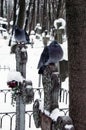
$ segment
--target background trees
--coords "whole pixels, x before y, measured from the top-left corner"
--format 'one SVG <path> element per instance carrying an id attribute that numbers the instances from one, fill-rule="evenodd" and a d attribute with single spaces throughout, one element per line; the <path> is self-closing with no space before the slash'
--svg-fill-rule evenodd
<path id="1" fill-rule="evenodd" d="M 27 31 L 29 31 L 35 28 L 36 24 L 39 23 L 40 23 L 42 27 L 42 31 L 47 30 L 45 29 L 49 30 L 53 25 L 54 20 L 60 17 L 65 17 L 65 13 L 63 13 L 65 9 L 64 6 L 65 8 L 64 4 L 65 6 L 64 2 L 65 4 L 64 0 L 25 0 L 25 4 L 23 4 L 23 1 L 19 2 L 19 0 L 13 0 L 15 1 L 7 0 L 1 0 L 0 3 L 1 8 L 0 9 L 0 16 L 3 17 L 7 18 L 8 24 L 9 24 L 8 29 L 9 31 L 10 25 L 10 21 L 13 21 L 15 23 L 18 13 L 19 13 L 18 10 L 20 6 L 21 3 L 21 8 L 22 8 L 20 12 L 21 12 L 20 15 L 23 15 L 23 11 L 22 13 L 24 6 L 25 6 L 26 11 L 25 9 L 26 14 L 25 15 L 25 19 L 27 19 L 27 22 L 25 22 L 25 27 Z M 62 11 L 59 10 L 61 9 Z"/>

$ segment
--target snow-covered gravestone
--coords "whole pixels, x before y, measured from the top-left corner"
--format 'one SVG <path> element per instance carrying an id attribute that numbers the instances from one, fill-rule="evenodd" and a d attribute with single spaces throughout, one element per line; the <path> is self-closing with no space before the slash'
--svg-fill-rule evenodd
<path id="1" fill-rule="evenodd" d="M 36 28 L 35 26 L 36 38 L 39 39 L 40 39 L 40 36 L 42 32 L 42 28 L 40 24 L 41 23 L 37 23 Z"/>
<path id="2" fill-rule="evenodd" d="M 36 28 L 35 26 L 35 30 L 37 34 L 41 34 L 42 28 L 40 24 L 41 23 L 37 23 Z"/>
<path id="3" fill-rule="evenodd" d="M 54 21 L 54 26 L 57 31 L 56 34 L 56 40 L 60 43 L 62 44 L 63 40 L 63 38 L 62 38 L 65 33 L 65 29 L 66 23 L 64 19 L 62 18 L 60 18 Z"/>
<path id="4" fill-rule="evenodd" d="M 48 44 L 50 37 L 48 33 L 48 30 L 45 30 L 42 34 L 42 38 L 44 47 L 46 47 Z"/>

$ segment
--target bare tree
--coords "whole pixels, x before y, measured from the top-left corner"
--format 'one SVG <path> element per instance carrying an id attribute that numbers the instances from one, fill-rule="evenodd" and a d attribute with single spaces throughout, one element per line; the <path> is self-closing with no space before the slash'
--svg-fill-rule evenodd
<path id="1" fill-rule="evenodd" d="M 46 30 L 47 28 L 47 21 L 46 23 L 47 19 L 47 0 L 44 0 L 43 6 L 43 10 L 42 21 L 42 31 Z"/>
<path id="2" fill-rule="evenodd" d="M 39 23 L 40 17 L 39 18 L 40 11 L 39 13 L 40 9 L 39 11 L 40 7 L 40 0 L 37 0 L 37 14 L 36 19 L 36 23 Z"/>
<path id="3" fill-rule="evenodd" d="M 69 97 L 70 102 L 69 107 L 69 113 L 73 121 L 75 128 L 75 130 L 85 130 L 86 128 L 86 2 L 85 0 L 81 0 L 73 1 L 66 0 L 66 11 L 67 27 L 68 45 L 69 64 L 69 91 L 70 99 Z"/>
<path id="4" fill-rule="evenodd" d="M 34 29 L 35 17 L 35 0 L 33 0 L 31 4 L 31 9 L 32 7 L 30 14 L 30 18 L 29 21 L 30 19 L 29 26 L 29 34 L 31 30 Z"/>
<path id="5" fill-rule="evenodd" d="M 13 27 L 15 25 L 16 19 L 16 11 L 17 7 L 16 9 L 17 4 L 17 0 L 14 0 L 14 4 L 13 11 Z"/>
<path id="6" fill-rule="evenodd" d="M 3 4 L 4 0 L 1 0 L 0 5 L 0 14 L 2 18 L 3 16 Z"/>
<path id="7" fill-rule="evenodd" d="M 13 25 L 12 29 L 11 36 L 9 40 L 9 44 L 7 45 L 11 46 L 12 37 L 14 29 L 14 28 L 16 21 L 16 16 L 17 18 L 16 13 L 16 11 L 17 7 L 16 9 L 17 4 L 17 0 L 14 0 L 14 1 L 13 14 Z"/>
<path id="8" fill-rule="evenodd" d="M 29 26 L 30 20 L 30 16 L 31 10 L 30 12 L 32 3 L 33 2 L 29 1 L 28 9 L 26 11 L 26 17 L 25 26 L 25 30 L 28 31 L 29 31 Z"/>
<path id="9" fill-rule="evenodd" d="M 24 28 L 25 16 L 25 0 L 19 0 L 19 11 L 17 24 L 19 28 L 23 29 Z"/>

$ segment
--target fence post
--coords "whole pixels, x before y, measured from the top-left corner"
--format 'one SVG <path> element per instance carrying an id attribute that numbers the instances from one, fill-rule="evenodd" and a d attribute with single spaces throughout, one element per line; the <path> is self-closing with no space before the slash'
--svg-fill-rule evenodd
<path id="1" fill-rule="evenodd" d="M 16 70 L 20 72 L 25 79 L 26 77 L 26 67 L 27 57 L 27 53 L 25 44 L 18 44 L 16 50 Z M 25 130 L 25 103 L 24 103 L 22 95 L 18 94 L 17 96 L 16 103 L 16 130 Z M 21 87 L 22 90 L 20 91 L 24 91 L 24 86 Z"/>

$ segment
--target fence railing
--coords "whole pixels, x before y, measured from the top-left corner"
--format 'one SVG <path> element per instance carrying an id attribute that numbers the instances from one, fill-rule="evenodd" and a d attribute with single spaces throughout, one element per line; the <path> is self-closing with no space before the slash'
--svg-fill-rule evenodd
<path id="1" fill-rule="evenodd" d="M 4 123 L 9 121 L 9 122 L 8 125 L 9 123 L 9 128 L 7 129 L 12 130 L 13 130 L 15 126 L 16 112 L 4 112 L 2 113 L 1 111 L 0 116 L 0 127 L 5 130 L 3 127 L 4 127 Z M 59 102 L 64 102 L 66 105 L 68 103 L 69 97 L 69 92 L 66 90 L 62 88 L 61 88 L 59 92 Z M 29 128 L 33 127 L 31 126 L 33 121 L 33 110 L 29 111 L 25 111 L 25 117 L 28 117 L 24 119 L 27 120 L 24 122 L 28 122 L 27 123 L 26 127 Z M 7 98 L 9 98 L 9 92 L 11 95 L 12 90 L 10 89 L 3 89 L 5 90 L 0 90 L 0 93 L 3 93 L 4 97 L 3 96 L 4 100 L 4 103 L 7 103 Z M 34 90 L 34 95 L 35 95 L 37 91 L 37 94 L 38 92 L 40 99 L 43 93 L 43 88 L 33 88 Z M 62 109 L 58 109 L 62 112 L 63 112 L 64 115 L 68 115 L 69 111 L 69 109 L 67 108 L 60 108 Z M 12 99 L 11 102 L 12 104 Z"/>
<path id="2" fill-rule="evenodd" d="M 68 104 L 69 98 L 69 91 L 63 88 L 60 88 L 59 95 L 59 102 L 64 102 L 62 103 Z M 3 93 L 4 97 L 3 96 L 4 100 L 4 103 L 8 102 L 7 101 L 7 96 L 9 96 L 9 92 L 11 95 L 12 90 L 10 89 L 2 89 L 4 90 L 0 90 L 0 94 Z M 43 88 L 33 88 L 34 92 L 34 96 L 36 93 L 37 92 L 38 92 L 40 99 L 42 96 L 43 92 Z M 2 100 L 1 97 L 0 99 Z M 11 102 L 12 104 L 12 99 Z"/>
<path id="3" fill-rule="evenodd" d="M 2 70 L 6 71 L 4 70 L 10 70 L 10 67 L 5 65 L 1 66 L 0 64 L 0 71 Z"/>
<path id="4" fill-rule="evenodd" d="M 68 104 L 69 102 L 69 91 L 63 88 L 60 88 L 59 95 L 59 102 L 64 102 L 62 103 Z"/>
<path id="5" fill-rule="evenodd" d="M 8 130 L 12 130 L 16 127 L 15 126 L 16 112 L 3 112 L 5 113 L 0 113 L 0 128 L 4 129 L 2 128 L 4 127 L 6 123 L 4 122 L 7 122 L 7 124 L 9 119 L 9 127 Z M 35 125 L 33 122 L 33 110 L 29 111 L 25 111 L 25 117 L 26 127 L 25 125 L 26 129 L 31 128 L 32 128 L 33 124 Z M 68 108 L 62 108 L 64 109 L 59 109 L 60 111 L 64 113 L 64 115 L 67 115 L 69 111 Z M 6 117 L 7 117 L 7 118 L 6 119 Z M 4 120 L 5 118 L 5 121 Z M 4 123 L 5 123 L 5 124 L 4 125 Z"/>

